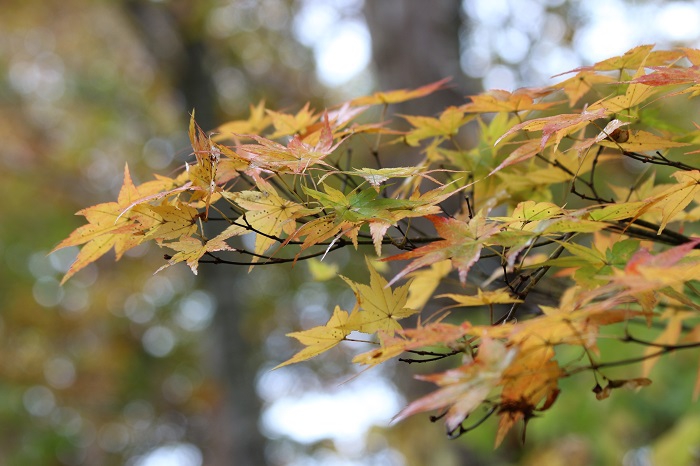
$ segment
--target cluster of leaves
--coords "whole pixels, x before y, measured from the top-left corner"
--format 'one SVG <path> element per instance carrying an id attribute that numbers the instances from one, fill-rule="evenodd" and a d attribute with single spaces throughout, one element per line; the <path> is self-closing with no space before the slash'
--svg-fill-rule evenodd
<path id="1" fill-rule="evenodd" d="M 487 412 L 474 425 L 494 414 L 500 416 L 496 445 L 515 424 L 551 407 L 558 397 L 560 379 L 591 371 L 596 398 L 605 399 L 614 388 L 648 386 L 650 369 L 659 356 L 677 350 L 700 347 L 700 238 L 693 237 L 700 211 L 699 127 L 677 115 L 672 125 L 659 116 L 672 105 L 680 107 L 700 93 L 700 50 L 654 51 L 652 46 L 639 46 L 626 54 L 568 72 L 574 76 L 547 88 L 487 91 L 434 116 L 398 116 L 410 129 L 402 130 L 385 117 L 390 104 L 427 96 L 448 84 L 445 80 L 413 90 L 399 90 L 358 98 L 321 113 L 306 107 L 293 115 L 253 106 L 248 120 L 226 123 L 208 136 L 191 120 L 189 135 L 196 159 L 174 178 L 160 176 L 136 187 L 127 170 L 117 202 L 101 204 L 79 211 L 89 221 L 56 247 L 84 245 L 64 280 L 114 247 L 118 258 L 129 249 L 150 240 L 169 250 L 164 268 L 183 261 L 196 273 L 200 263 L 263 265 L 315 258 L 347 246 L 385 261 L 409 261 L 388 281 L 367 261 L 369 285 L 342 277 L 356 295 L 356 306 L 349 311 L 336 307 L 326 325 L 291 333 L 305 348 L 279 366 L 306 360 L 349 340 L 371 341 L 377 348 L 354 357 L 354 363 L 373 366 L 394 358 L 409 362 L 455 359 L 454 369 L 419 377 L 440 387 L 436 391 L 411 403 L 397 418 L 435 409 L 452 437 L 468 431 L 464 421 L 482 405 Z M 623 360 L 608 359 L 598 350 L 602 327 L 621 330 L 606 336 L 645 347 L 640 357 Z M 419 162 L 385 168 L 384 152 L 399 148 L 421 156 Z M 606 376 L 608 367 L 643 362 L 641 377 L 622 380 Z M 654 340 L 640 339 L 631 329 L 638 324 L 659 329 Z M 477 306 L 486 312 L 469 317 L 452 309 Z M 463 127 L 478 127 L 478 140 L 468 141 Z M 579 357 L 567 360 L 561 347 L 578 348 Z M 256 237 L 250 248 L 237 238 L 247 235 Z M 398 321 L 419 313 L 420 317 L 402 326 Z M 453 283 L 457 292 L 436 294 Z M 380 108 L 378 122 L 365 117 Z M 551 300 L 546 305 L 535 300 L 543 294 Z M 356 168 L 356 160 L 373 167 Z M 384 257 L 388 248 L 401 251 Z M 460 284 L 449 278 L 454 270 Z M 408 277 L 409 283 L 393 286 Z"/>

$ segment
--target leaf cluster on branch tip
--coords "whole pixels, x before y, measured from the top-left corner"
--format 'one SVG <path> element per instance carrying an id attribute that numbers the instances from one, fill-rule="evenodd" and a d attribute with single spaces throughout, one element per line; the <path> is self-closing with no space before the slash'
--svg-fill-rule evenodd
<path id="1" fill-rule="evenodd" d="M 317 112 L 307 105 L 297 113 L 272 112 L 261 103 L 251 107 L 249 119 L 226 123 L 208 135 L 196 125 L 193 112 L 189 129 L 194 158 L 177 177 L 160 177 L 136 186 L 127 166 L 118 200 L 78 211 L 88 221 L 55 247 L 83 246 L 63 281 L 113 248 L 118 259 L 129 249 L 151 240 L 167 251 L 162 269 L 184 261 L 196 275 L 200 263 L 260 266 L 323 257 L 332 262 L 332 251 L 350 246 L 359 255 L 378 256 L 383 261 L 408 261 L 391 279 L 385 279 L 367 258 L 368 284 L 342 277 L 357 297 L 353 310 L 334 309 L 327 324 L 291 333 L 305 348 L 278 366 L 305 361 L 346 341 L 369 340 L 377 347 L 354 357 L 353 363 L 373 366 L 394 358 L 409 363 L 454 360 L 454 368 L 418 378 L 437 385 L 437 390 L 409 404 L 397 418 L 435 410 L 451 436 L 460 436 L 493 414 L 499 417 L 496 446 L 518 421 L 526 421 L 555 404 L 561 379 L 585 372 L 592 374 L 591 387 L 600 400 L 616 389 L 646 387 L 652 367 L 662 354 L 700 346 L 700 228 L 700 128 L 690 117 L 668 114 L 675 124 L 664 125 L 657 115 L 700 96 L 700 49 L 657 50 L 641 45 L 620 56 L 568 72 L 573 76 L 546 88 L 486 91 L 433 116 L 401 115 L 409 130 L 395 130 L 390 104 L 429 96 L 448 85 L 447 79 L 417 89 L 382 92 Z M 602 353 L 597 345 L 601 337 L 646 348 L 639 356 L 621 360 Z M 607 368 L 641 362 L 642 375 L 628 379 L 609 378 Z M 390 166 L 386 153 L 402 149 L 421 156 L 414 164 Z M 655 339 L 645 340 L 633 335 L 638 324 L 659 329 Z M 577 348 L 581 356 L 567 361 L 556 349 L 562 346 Z M 478 128 L 478 140 L 469 140 L 462 129 L 470 125 Z M 548 304 L 532 302 L 537 293 L 551 296 Z M 487 414 L 476 421 L 467 420 L 482 406 Z M 251 248 L 239 239 L 246 235 L 255 235 Z M 481 313 L 462 311 L 467 307 L 485 310 Z M 452 285 L 455 292 L 435 294 Z M 410 325 L 400 322 L 416 314 Z"/>

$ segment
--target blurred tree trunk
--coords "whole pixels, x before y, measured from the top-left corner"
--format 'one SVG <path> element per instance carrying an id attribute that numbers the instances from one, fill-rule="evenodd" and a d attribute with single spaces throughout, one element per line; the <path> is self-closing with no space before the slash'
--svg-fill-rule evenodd
<path id="1" fill-rule="evenodd" d="M 399 113 L 416 114 L 431 114 L 443 110 L 446 106 L 463 104 L 465 95 L 478 91 L 478 84 L 464 76 L 460 67 L 460 36 L 463 25 L 460 0 L 443 0 L 428 2 L 421 0 L 383 0 L 365 2 L 364 13 L 371 34 L 374 67 L 381 89 L 414 88 L 452 76 L 450 89 L 437 93 L 429 98 L 405 103 L 398 108 Z"/>
<path id="2" fill-rule="evenodd" d="M 203 432 L 195 433 L 203 437 L 200 444 L 206 447 L 204 453 L 204 464 L 216 466 L 261 466 L 265 464 L 265 451 L 266 439 L 259 430 L 258 425 L 262 404 L 256 392 L 255 382 L 259 364 L 260 344 L 256 344 L 242 334 L 242 322 L 246 313 L 245 306 L 233 296 L 231 283 L 236 280 L 239 268 L 209 268 L 206 281 L 199 282 L 199 287 L 214 295 L 217 304 L 214 321 L 209 331 L 212 338 L 205 347 L 208 351 L 204 365 L 213 372 L 223 386 L 223 393 L 210 422 L 202 427 Z M 143 38 L 145 45 L 153 56 L 173 79 L 173 86 L 179 93 L 187 113 L 195 109 L 198 124 L 207 131 L 217 125 L 217 96 L 211 70 L 207 66 L 208 48 L 204 38 L 204 25 L 194 12 L 136 0 L 128 3 L 128 9 Z M 187 114 L 183 114 L 183 128 L 187 128 Z"/>

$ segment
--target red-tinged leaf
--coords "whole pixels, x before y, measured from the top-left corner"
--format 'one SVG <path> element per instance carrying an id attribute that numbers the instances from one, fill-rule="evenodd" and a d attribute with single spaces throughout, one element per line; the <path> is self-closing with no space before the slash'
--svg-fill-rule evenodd
<path id="1" fill-rule="evenodd" d="M 324 119 L 324 126 L 315 145 L 305 143 L 299 135 L 295 135 L 286 147 L 276 142 L 258 135 L 249 135 L 245 136 L 253 139 L 259 144 L 247 144 L 236 147 L 238 156 L 246 160 L 254 167 L 281 173 L 289 172 L 297 174 L 304 173 L 310 167 L 317 165 L 329 166 L 323 159 L 334 151 L 343 141 L 342 139 L 333 144 L 333 137 L 327 115 Z"/>
<path id="2" fill-rule="evenodd" d="M 540 110 L 544 110 L 560 103 L 561 102 L 535 102 L 535 98 L 540 98 L 554 91 L 548 88 L 543 90 L 523 88 L 512 92 L 501 90 L 490 90 L 478 95 L 470 96 L 471 102 L 462 106 L 461 110 L 466 113 L 497 113 L 504 112 L 515 113 L 523 111 Z"/>
<path id="3" fill-rule="evenodd" d="M 652 68 L 654 72 L 637 77 L 630 82 L 635 83 L 639 83 L 651 86 L 658 86 L 675 85 L 693 83 L 695 84 L 700 83 L 700 68 L 696 66 L 689 68 L 654 67 Z"/>
<path id="4" fill-rule="evenodd" d="M 526 121 L 510 128 L 507 132 L 497 139 L 493 146 L 495 146 L 506 137 L 521 130 L 530 131 L 542 131 L 542 137 L 540 141 L 540 148 L 544 148 L 550 138 L 555 137 L 557 146 L 561 139 L 565 136 L 581 129 L 587 125 L 592 121 L 605 117 L 608 113 L 605 108 L 600 108 L 595 111 L 587 111 L 585 109 L 582 113 L 568 114 L 560 114 Z"/>
<path id="5" fill-rule="evenodd" d="M 411 90 L 407 89 L 403 89 L 385 92 L 378 92 L 372 95 L 354 99 L 349 103 L 354 106 L 365 105 L 373 105 L 382 104 L 386 105 L 404 102 L 426 96 L 445 87 L 445 84 L 451 80 L 451 78 L 446 78 L 439 81 Z"/>
<path id="6" fill-rule="evenodd" d="M 503 373 L 503 388 L 501 394 L 499 413 L 501 417 L 494 445 L 498 447 L 503 440 L 507 432 L 520 420 L 528 421 L 534 414 L 540 404 L 544 401 L 544 406 L 540 409 L 545 409 L 551 406 L 559 392 L 558 381 L 563 374 L 557 363 L 553 358 L 555 353 L 552 348 L 539 345 L 526 345 L 519 352 L 513 361 Z"/>
<path id="7" fill-rule="evenodd" d="M 658 290 L 668 286 L 677 286 L 700 277 L 700 254 L 693 250 L 700 242 L 700 238 L 695 238 L 686 243 L 655 255 L 651 254 L 648 249 L 640 249 L 631 257 L 623 271 L 613 270 L 614 274 L 612 281 L 629 289 L 631 293 L 635 293 Z"/>
<path id="8" fill-rule="evenodd" d="M 353 363 L 368 365 L 377 365 L 397 356 L 404 352 L 426 347 L 433 347 L 439 345 L 450 348 L 458 340 L 466 335 L 469 324 L 456 325 L 439 322 L 432 322 L 424 326 L 419 324 L 416 328 L 412 328 L 397 330 L 395 336 L 383 331 L 379 332 L 381 347 L 358 355 L 353 358 Z"/>
<path id="9" fill-rule="evenodd" d="M 506 167 L 528 160 L 537 155 L 542 149 L 541 141 L 536 139 L 531 139 L 518 143 L 519 145 L 516 149 L 512 151 L 508 157 L 489 173 L 490 176 Z"/>
<path id="10" fill-rule="evenodd" d="M 334 131 L 345 127 L 357 117 L 370 107 L 368 106 L 354 106 L 349 102 L 345 102 L 338 108 L 328 111 L 328 117 L 330 120 Z"/>
<path id="11" fill-rule="evenodd" d="M 654 45 L 640 45 L 628 51 L 622 55 L 606 59 L 596 63 L 594 65 L 581 67 L 556 76 L 559 76 L 573 72 L 590 71 L 612 71 L 628 69 L 636 70 L 642 66 L 657 66 L 664 65 L 677 60 L 685 56 L 685 52 L 681 50 L 672 50 L 652 51 Z"/>
<path id="12" fill-rule="evenodd" d="M 414 260 L 393 278 L 388 284 L 392 284 L 410 272 L 446 259 L 450 259 L 453 265 L 459 272 L 460 282 L 466 283 L 467 274 L 472 265 L 477 261 L 486 241 L 499 230 L 499 225 L 487 223 L 485 218 L 481 216 L 476 216 L 467 222 L 449 218 L 445 218 L 434 215 L 429 215 L 425 217 L 432 222 L 438 233 L 443 239 L 408 252 L 392 256 L 383 260 Z"/>
<path id="13" fill-rule="evenodd" d="M 480 344 L 478 353 L 475 359 L 460 367 L 436 374 L 415 377 L 419 379 L 435 383 L 441 388 L 411 403 L 393 419 L 399 421 L 417 413 L 447 408 L 445 423 L 448 432 L 453 432 L 469 414 L 477 408 L 501 382 L 503 373 L 511 364 L 517 353 L 514 348 L 508 349 L 503 343 L 485 337 Z"/>
<path id="14" fill-rule="evenodd" d="M 650 253 L 648 249 L 640 249 L 629 261 L 624 271 L 628 273 L 637 273 L 640 267 L 671 267 L 675 265 L 682 259 L 700 243 L 700 238 L 695 238 L 684 244 L 670 249 L 664 252 L 654 255 Z"/>

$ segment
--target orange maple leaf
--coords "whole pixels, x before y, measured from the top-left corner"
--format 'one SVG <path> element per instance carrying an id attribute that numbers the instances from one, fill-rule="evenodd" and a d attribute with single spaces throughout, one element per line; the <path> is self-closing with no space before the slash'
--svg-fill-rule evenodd
<path id="1" fill-rule="evenodd" d="M 439 81 L 411 90 L 407 89 L 403 89 L 385 92 L 378 92 L 369 96 L 357 98 L 351 101 L 350 104 L 355 106 L 364 105 L 389 104 L 393 104 L 415 99 L 426 96 L 434 92 L 443 88 L 445 84 L 451 80 L 451 78 L 446 78 Z"/>
<path id="2" fill-rule="evenodd" d="M 394 277 L 389 283 L 389 286 L 412 271 L 446 259 L 451 259 L 453 265 L 458 269 L 461 283 L 465 283 L 468 271 L 478 259 L 486 241 L 490 237 L 499 231 L 499 224 L 487 223 L 483 216 L 478 215 L 466 222 L 455 219 L 440 217 L 436 215 L 427 215 L 425 218 L 432 222 L 440 236 L 444 239 L 418 248 L 414 250 L 389 257 L 381 260 L 400 260 L 415 259 Z"/>

